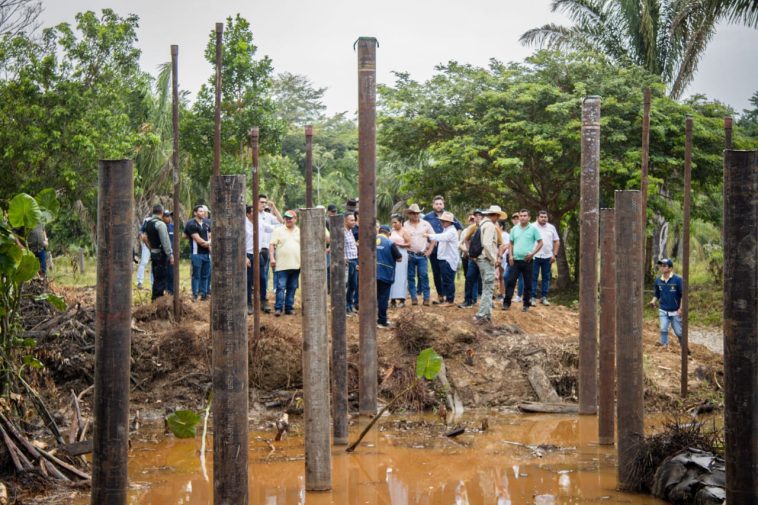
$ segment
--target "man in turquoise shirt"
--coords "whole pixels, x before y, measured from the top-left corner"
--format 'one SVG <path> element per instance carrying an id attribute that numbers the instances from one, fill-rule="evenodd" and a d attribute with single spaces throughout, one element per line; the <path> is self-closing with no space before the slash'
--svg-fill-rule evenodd
<path id="1" fill-rule="evenodd" d="M 519 224 L 513 227 L 510 233 L 511 245 L 511 253 L 509 257 L 509 267 L 506 282 L 506 291 L 503 303 L 503 310 L 509 310 L 514 291 L 519 275 L 523 275 L 524 283 L 523 312 L 527 312 L 530 306 L 533 263 L 532 258 L 542 248 L 543 242 L 539 230 L 530 223 L 530 215 L 528 210 L 522 208 L 519 212 Z"/>

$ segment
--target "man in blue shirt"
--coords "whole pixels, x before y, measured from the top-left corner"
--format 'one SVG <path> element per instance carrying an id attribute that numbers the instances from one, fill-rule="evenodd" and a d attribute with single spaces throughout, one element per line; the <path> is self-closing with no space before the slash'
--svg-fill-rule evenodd
<path id="1" fill-rule="evenodd" d="M 672 326 L 675 334 L 681 345 L 682 331 L 682 321 L 681 302 L 683 290 L 683 282 L 681 277 L 673 273 L 673 261 L 670 259 L 662 259 L 657 262 L 661 272 L 661 276 L 655 279 L 654 292 L 654 296 L 649 302 L 651 306 L 655 306 L 657 301 L 659 310 L 660 332 L 660 341 L 656 344 L 663 347 L 668 347 L 668 334 L 669 326 Z"/>
<path id="2" fill-rule="evenodd" d="M 377 311 L 377 324 L 379 329 L 387 329 L 391 328 L 387 315 L 391 288 L 394 281 L 395 273 L 395 263 L 402 261 L 402 256 L 396 244 L 389 239 L 390 229 L 388 225 L 381 225 L 378 230 L 376 241 L 376 257 Z"/>
<path id="3" fill-rule="evenodd" d="M 440 304 L 445 303 L 442 275 L 442 271 L 440 262 L 445 260 L 440 260 L 437 255 L 438 249 L 436 243 L 429 258 L 432 269 L 434 285 L 438 296 L 438 300 L 431 303 L 436 304 Z M 445 210 L 444 204 L 445 202 L 444 197 L 440 195 L 436 195 L 433 199 L 433 211 L 425 215 L 423 219 L 431 224 L 435 234 L 439 234 L 443 232 L 444 228 L 439 218 L 442 216 Z M 458 232 L 464 229 L 459 221 L 455 218 L 453 225 Z"/>

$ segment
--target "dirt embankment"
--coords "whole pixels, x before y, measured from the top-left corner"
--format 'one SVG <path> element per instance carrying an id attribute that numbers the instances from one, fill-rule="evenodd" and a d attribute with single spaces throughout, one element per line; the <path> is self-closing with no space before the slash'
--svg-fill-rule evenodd
<path id="1" fill-rule="evenodd" d="M 578 362 L 578 313 L 562 306 L 539 306 L 526 313 L 496 311 L 492 326 L 474 325 L 472 309 L 417 307 L 391 310 L 390 317 L 396 329 L 378 332 L 380 395 L 387 401 L 414 380 L 415 356 L 422 347 L 433 347 L 445 360 L 447 378 L 465 407 L 509 407 L 523 401 L 538 399 L 527 377 L 528 368 L 538 363 L 560 397 L 567 401 L 576 401 Z M 171 297 L 164 297 L 154 304 L 139 305 L 133 312 L 131 410 L 142 410 L 142 417 L 157 417 L 176 408 L 200 408 L 210 385 L 211 343 L 209 332 L 210 303 L 184 300 L 182 323 L 173 321 Z M 78 393 L 92 385 L 94 373 L 94 292 L 90 289 L 65 289 L 69 311 L 62 316 L 27 321 L 27 328 L 38 340 L 38 354 L 45 367 L 36 379 L 51 400 L 69 398 L 71 389 Z M 298 310 L 295 316 L 262 315 L 261 339 L 252 339 L 252 317 L 248 320 L 250 359 L 251 408 L 261 411 L 270 408 L 298 410 L 296 398 L 302 385 L 302 321 Z M 655 346 L 658 328 L 652 323 L 646 325 L 644 335 L 646 407 L 650 411 L 678 409 L 681 403 L 679 395 L 680 357 L 676 343 L 668 351 Z M 688 404 L 719 397 L 722 381 L 722 357 L 699 345 L 692 345 Z M 445 396 L 439 382 L 428 387 L 421 383 L 400 403 L 402 408 L 434 408 Z M 358 368 L 358 317 L 349 317 L 348 322 L 350 397 L 357 400 Z M 65 400 L 56 406 L 64 419 L 67 407 Z M 86 394 L 84 407 L 92 399 Z"/>

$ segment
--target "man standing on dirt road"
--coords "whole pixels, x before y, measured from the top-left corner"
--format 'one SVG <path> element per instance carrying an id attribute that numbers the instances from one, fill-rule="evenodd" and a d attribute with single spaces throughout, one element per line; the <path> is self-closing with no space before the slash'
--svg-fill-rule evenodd
<path id="1" fill-rule="evenodd" d="M 166 288 L 168 272 L 168 266 L 173 264 L 174 261 L 171 243 L 166 225 L 163 219 L 164 210 L 161 204 L 156 204 L 152 210 L 152 215 L 145 228 L 148 245 L 150 249 L 153 276 L 152 293 L 151 299 L 154 300 L 162 296 Z"/>
<path id="2" fill-rule="evenodd" d="M 506 280 L 506 291 L 503 303 L 503 310 L 509 310 L 519 274 L 523 274 L 524 282 L 523 311 L 527 312 L 531 304 L 533 257 L 542 248 L 543 242 L 542 237 L 538 229 L 529 222 L 530 217 L 528 209 L 520 209 L 519 214 L 519 224 L 513 227 L 510 234 L 512 252 L 509 257 L 509 265 L 508 276 Z"/>
<path id="3" fill-rule="evenodd" d="M 442 274 L 443 268 L 442 262 L 446 261 L 438 259 L 438 244 L 435 245 L 429 257 L 432 270 L 435 289 L 439 298 L 431 303 L 439 304 L 445 303 L 445 297 Z M 443 225 L 440 219 L 445 211 L 444 206 L 445 202 L 444 197 L 440 195 L 436 195 L 433 199 L 433 211 L 424 216 L 424 220 L 430 224 L 436 234 L 443 233 L 444 229 Z M 456 230 L 460 231 L 463 227 L 456 218 L 453 224 Z"/>
<path id="4" fill-rule="evenodd" d="M 552 264 L 555 263 L 560 247 L 560 238 L 555 227 L 548 220 L 548 213 L 544 210 L 540 210 L 535 225 L 540 233 L 543 241 L 543 245 L 534 258 L 534 267 L 531 292 L 535 299 L 537 298 L 537 280 L 541 275 L 541 292 L 540 297 L 542 305 L 549 305 L 548 296 L 549 288 L 551 277 Z"/>
<path id="5" fill-rule="evenodd" d="M 473 320 L 478 323 L 486 323 L 491 322 L 492 314 L 492 306 L 495 276 L 495 269 L 499 256 L 498 235 L 497 224 L 500 219 L 507 219 L 507 214 L 503 212 L 499 206 L 494 205 L 482 212 L 484 216 L 479 228 L 481 247 L 481 253 L 477 255 L 476 251 L 472 251 L 476 244 L 473 237 L 469 245 L 469 255 L 477 256 L 475 260 L 480 272 L 483 285 L 483 290 L 478 311 Z"/>
<path id="6" fill-rule="evenodd" d="M 193 301 L 197 301 L 199 295 L 203 301 L 207 299 L 210 274 L 210 265 L 211 235 L 210 224 L 205 218 L 206 214 L 204 205 L 196 205 L 193 210 L 193 219 L 189 220 L 185 226 L 184 232 L 191 241 L 191 263 L 192 267 L 191 278 L 192 295 Z"/>
<path id="7" fill-rule="evenodd" d="M 455 218 L 451 212 L 446 211 L 438 218 L 444 228 L 442 233 L 426 234 L 426 238 L 437 243 L 439 267 L 441 280 L 441 291 L 443 298 L 442 306 L 453 306 L 455 295 L 455 276 L 460 260 L 458 249 L 459 242 L 458 233 L 454 226 Z"/>
<path id="8" fill-rule="evenodd" d="M 358 250 L 355 238 L 352 231 L 356 224 L 355 214 L 352 212 L 346 212 L 344 216 L 344 252 L 346 263 L 346 313 L 349 315 L 357 312 L 358 294 Z"/>
<path id="9" fill-rule="evenodd" d="M 408 290 L 410 294 L 412 305 L 418 305 L 418 295 L 422 294 L 424 306 L 430 305 L 430 291 L 428 275 L 428 263 L 427 258 L 429 258 L 436 243 L 427 241 L 426 234 L 435 232 L 432 226 L 428 221 L 420 219 L 421 209 L 414 202 L 406 211 L 409 218 L 403 225 L 410 237 L 410 245 L 408 251 Z M 415 282 L 418 271 L 418 288 Z"/>
<path id="10" fill-rule="evenodd" d="M 259 237 L 260 289 L 261 309 L 266 313 L 270 313 L 271 309 L 268 304 L 267 297 L 268 278 L 270 262 L 270 253 L 269 249 L 271 237 L 274 230 L 285 222 L 273 201 L 269 201 L 267 195 L 260 194 L 258 204 L 258 227 Z"/>
<path id="11" fill-rule="evenodd" d="M 300 228 L 296 225 L 297 215 L 295 210 L 288 210 L 283 214 L 285 225 L 273 231 L 270 244 L 271 254 L 271 265 L 277 273 L 275 310 L 274 315 L 280 317 L 283 311 L 287 315 L 293 315 L 296 290 L 299 286 L 299 276 L 301 263 L 300 250 Z"/>
<path id="12" fill-rule="evenodd" d="M 668 336 L 669 324 L 672 328 L 681 345 L 682 333 L 682 317 L 681 302 L 683 290 L 683 281 L 681 277 L 673 273 L 673 262 L 670 258 L 662 259 L 657 262 L 661 272 L 661 276 L 655 279 L 654 290 L 654 297 L 649 301 L 650 305 L 654 307 L 658 303 L 659 310 L 660 334 L 660 339 L 657 345 L 666 348 L 668 347 Z"/>

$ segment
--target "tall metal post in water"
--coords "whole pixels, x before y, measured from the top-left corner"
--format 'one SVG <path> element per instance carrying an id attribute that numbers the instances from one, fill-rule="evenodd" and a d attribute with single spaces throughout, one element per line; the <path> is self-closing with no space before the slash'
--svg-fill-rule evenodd
<path id="1" fill-rule="evenodd" d="M 248 504 L 248 433 L 247 429 L 248 409 L 248 344 L 246 318 L 246 296 L 244 279 L 246 274 L 245 249 L 245 204 L 246 182 L 244 175 L 234 176 L 216 176 L 212 178 L 211 207 L 214 211 L 211 317 L 213 402 L 212 408 L 214 429 L 213 445 L 214 463 L 214 504 Z"/>
<path id="2" fill-rule="evenodd" d="M 725 149 L 732 149 L 732 143 L 733 123 L 733 118 L 728 116 L 724 118 L 725 147 Z"/>
<path id="3" fill-rule="evenodd" d="M 375 415 L 377 410 L 378 362 L 376 341 L 377 315 L 376 284 L 376 232 L 375 228 L 376 214 L 376 56 L 377 39 L 369 37 L 360 37 L 357 42 L 358 64 L 358 83 L 359 107 L 358 111 L 359 143 L 358 163 L 359 173 L 360 218 L 359 237 L 359 323 L 360 327 L 359 412 L 366 415 Z"/>
<path id="4" fill-rule="evenodd" d="M 723 232 L 724 254 L 724 319 L 725 445 L 727 503 L 758 503 L 758 252 L 758 150 L 738 151 L 726 149 L 725 153 L 724 172 L 724 225 Z"/>
<path id="5" fill-rule="evenodd" d="M 180 274 L 180 239 L 181 235 L 179 214 L 180 202 L 180 190 L 181 174 L 179 162 L 179 96 L 178 73 L 178 45 L 171 45 L 172 73 L 172 119 L 173 141 L 172 163 L 173 167 L 173 216 L 174 234 L 172 247 L 174 256 L 173 275 L 173 285 L 174 301 L 173 299 L 174 318 L 177 323 L 181 320 Z"/>
<path id="6" fill-rule="evenodd" d="M 348 375 L 346 325 L 346 262 L 344 254 L 344 215 L 329 216 L 331 260 L 330 270 L 331 282 L 331 325 L 332 347 L 332 381 L 333 415 L 333 440 L 335 445 L 348 445 Z"/>
<path id="7" fill-rule="evenodd" d="M 600 248 L 601 264 L 600 287 L 599 374 L 598 413 L 598 440 L 601 445 L 614 445 L 615 392 L 616 388 L 615 377 L 615 336 L 616 286 L 615 216 L 614 209 L 600 209 Z"/>
<path id="8" fill-rule="evenodd" d="M 258 204 L 260 192 L 259 189 L 259 127 L 253 127 L 250 133 L 252 157 L 252 205 L 254 209 L 253 220 L 253 266 L 253 303 L 254 311 L 253 315 L 254 325 L 254 330 L 253 335 L 256 343 L 260 337 L 261 290 L 266 288 L 260 284 L 260 259 L 259 214 Z"/>
<path id="9" fill-rule="evenodd" d="M 582 108 L 581 153 L 580 228 L 580 256 L 579 273 L 580 289 L 579 366 L 579 414 L 594 414 L 597 410 L 597 263 L 599 206 L 600 117 L 600 97 L 590 96 L 585 98 Z"/>
<path id="10" fill-rule="evenodd" d="M 132 247 L 133 199 L 133 164 L 131 160 L 99 161 L 97 232 L 97 279 L 95 365 L 93 460 L 91 505 L 106 504 L 125 505 L 127 501 L 127 475 L 129 419 L 130 353 L 132 290 L 123 288 L 130 286 L 132 273 L 131 251 Z"/>
<path id="11" fill-rule="evenodd" d="M 305 125 L 306 167 L 305 166 L 306 189 L 306 208 L 313 208 L 313 181 L 312 158 L 312 149 L 313 129 L 313 125 Z"/>
<path id="12" fill-rule="evenodd" d="M 617 449 L 618 471 L 618 481 L 620 489 L 632 489 L 637 484 L 633 466 L 635 448 L 644 435 L 644 390 L 643 375 L 642 326 L 643 280 L 640 274 L 640 265 L 642 261 L 641 234 L 639 223 L 641 196 L 639 191 L 615 191 L 616 301 L 616 382 L 618 386 L 617 403 L 618 439 Z"/>
<path id="13" fill-rule="evenodd" d="M 213 172 L 214 176 L 220 176 L 221 148 L 221 98 L 222 92 L 221 88 L 222 82 L 222 74 L 223 28 L 223 23 L 216 23 L 215 27 L 216 39 L 215 72 L 215 88 L 214 92 L 215 96 L 214 133 Z"/>
<path id="14" fill-rule="evenodd" d="M 327 327 L 327 302 L 325 249 L 325 213 L 323 209 L 301 209 L 300 240 L 301 248 L 303 355 L 303 382 L 305 430 L 305 488 L 309 491 L 331 490 L 330 398 L 329 361 Z"/>
<path id="15" fill-rule="evenodd" d="M 691 117 L 687 117 L 685 124 L 685 149 L 684 172 L 684 190 L 683 213 L 682 274 L 683 286 L 681 303 L 682 321 L 681 356 L 681 367 L 680 388 L 681 396 L 686 398 L 688 390 L 688 323 L 689 315 L 688 311 L 689 289 L 690 237 L 691 191 L 692 130 L 693 122 Z"/>

